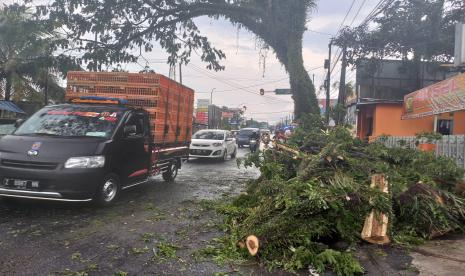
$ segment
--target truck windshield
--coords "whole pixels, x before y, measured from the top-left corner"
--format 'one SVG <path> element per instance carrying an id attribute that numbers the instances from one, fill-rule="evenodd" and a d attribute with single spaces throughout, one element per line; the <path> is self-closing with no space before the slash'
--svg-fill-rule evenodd
<path id="1" fill-rule="evenodd" d="M 41 135 L 67 137 L 96 137 L 109 138 L 114 131 L 123 113 L 122 109 L 116 107 L 94 106 L 84 106 L 69 105 L 65 106 L 57 106 L 47 107 L 42 109 L 36 113 L 19 127 L 14 133 L 14 135 Z"/>

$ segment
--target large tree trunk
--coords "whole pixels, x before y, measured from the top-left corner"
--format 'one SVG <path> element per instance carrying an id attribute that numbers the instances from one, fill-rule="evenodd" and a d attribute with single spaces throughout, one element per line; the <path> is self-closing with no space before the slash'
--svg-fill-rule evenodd
<path id="1" fill-rule="evenodd" d="M 285 65 L 285 67 L 289 74 L 292 97 L 294 101 L 294 111 L 296 118 L 300 118 L 303 114 L 321 114 L 315 92 L 315 88 L 304 65 L 302 50 L 302 37 L 298 35 L 290 35 L 286 47 L 275 47 L 278 59 Z"/>
<path id="2" fill-rule="evenodd" d="M 288 51 L 289 62 L 288 67 L 290 80 L 290 84 L 292 92 L 292 97 L 294 101 L 295 111 L 295 116 L 298 118 L 307 113 L 318 114 L 320 113 L 316 97 L 314 85 L 311 80 L 307 71 L 304 66 L 302 55 L 302 48 L 296 45 L 298 49 L 292 49 L 295 47 L 293 45 Z M 294 51 L 300 51 L 299 54 Z"/>

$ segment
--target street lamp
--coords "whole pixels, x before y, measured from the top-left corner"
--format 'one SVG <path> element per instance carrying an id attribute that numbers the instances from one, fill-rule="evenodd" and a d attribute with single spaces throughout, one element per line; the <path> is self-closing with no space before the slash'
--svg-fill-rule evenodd
<path id="1" fill-rule="evenodd" d="M 212 96 L 213 98 L 213 93 L 216 88 L 213 88 L 211 91 L 210 104 L 213 105 L 213 99 Z"/>

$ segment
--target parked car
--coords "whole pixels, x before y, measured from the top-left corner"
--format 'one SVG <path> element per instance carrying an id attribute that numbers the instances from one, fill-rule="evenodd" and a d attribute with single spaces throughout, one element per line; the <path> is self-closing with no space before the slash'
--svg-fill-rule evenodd
<path id="1" fill-rule="evenodd" d="M 15 125 L 17 120 L 15 119 L 9 119 L 1 118 L 0 121 L 0 137 L 5 135 L 10 134 L 16 129 Z"/>
<path id="2" fill-rule="evenodd" d="M 191 141 L 190 150 L 190 157 L 199 158 L 210 158 L 222 160 L 227 160 L 228 156 L 231 156 L 231 158 L 235 158 L 237 154 L 237 146 L 235 140 L 232 135 L 230 131 L 222 130 L 201 130 L 194 134 Z"/>
<path id="3" fill-rule="evenodd" d="M 244 129 L 240 129 L 238 134 L 237 137 L 237 143 L 239 148 L 241 148 L 246 145 L 249 145 L 250 141 L 250 137 L 254 131 L 259 133 L 261 131 L 257 128 L 242 128 Z"/>

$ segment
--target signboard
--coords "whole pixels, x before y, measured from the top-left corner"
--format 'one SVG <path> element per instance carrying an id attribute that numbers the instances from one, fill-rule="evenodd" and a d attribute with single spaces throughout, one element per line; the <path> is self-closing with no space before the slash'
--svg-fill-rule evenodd
<path id="1" fill-rule="evenodd" d="M 196 122 L 202 124 L 207 125 L 208 123 L 208 112 L 197 112 L 196 115 Z"/>
<path id="2" fill-rule="evenodd" d="M 197 102 L 197 108 L 204 108 L 208 109 L 208 107 L 210 104 L 210 100 L 208 99 L 198 99 Z"/>
<path id="3" fill-rule="evenodd" d="M 404 114 L 401 119 L 407 119 L 418 118 L 443 113 L 451 112 L 465 109 L 465 74 L 461 74 L 409 94 L 404 97 Z"/>
<path id="4" fill-rule="evenodd" d="M 234 114 L 233 112 L 222 112 L 222 118 L 231 118 L 235 115 Z"/>
<path id="5" fill-rule="evenodd" d="M 291 94 L 291 90 L 289 89 L 275 89 L 275 91 L 274 91 L 276 95 L 286 95 Z"/>

